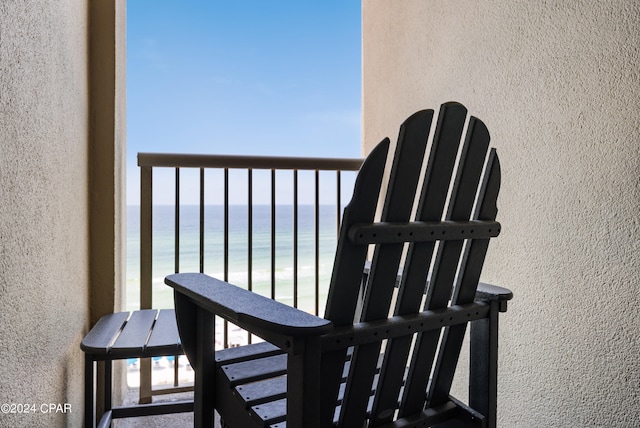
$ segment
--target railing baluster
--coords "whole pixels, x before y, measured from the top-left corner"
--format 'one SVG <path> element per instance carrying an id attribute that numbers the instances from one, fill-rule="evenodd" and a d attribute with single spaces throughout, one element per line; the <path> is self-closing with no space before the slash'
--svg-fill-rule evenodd
<path id="1" fill-rule="evenodd" d="M 340 236 L 339 235 L 341 220 L 341 171 L 337 169 L 336 174 L 336 196 L 337 194 L 336 203 L 336 237 Z"/>
<path id="2" fill-rule="evenodd" d="M 253 289 L 252 280 L 253 262 L 252 257 L 253 259 L 253 172 L 252 168 L 247 168 L 248 176 L 247 178 L 248 182 L 248 198 L 247 227 L 248 229 L 247 234 L 248 238 L 247 247 L 247 269 L 248 273 L 247 282 L 247 286 L 250 291 Z M 248 343 L 252 344 L 252 336 L 248 331 Z"/>
<path id="3" fill-rule="evenodd" d="M 199 227 L 200 239 L 199 254 L 200 252 L 199 269 L 200 273 L 204 273 L 204 221 L 205 209 L 204 205 L 205 185 L 204 179 L 205 175 L 204 172 L 204 168 L 200 168 L 200 194 L 199 207 L 200 211 L 199 216 L 200 221 Z"/>
<path id="4" fill-rule="evenodd" d="M 152 166 L 143 166 L 141 169 L 141 195 L 140 218 L 140 309 L 150 309 L 152 305 L 152 225 L 153 221 L 152 210 Z M 140 389 L 139 402 L 142 404 L 150 403 L 152 399 L 151 358 L 140 358 Z"/>
<path id="5" fill-rule="evenodd" d="M 275 259 L 276 251 L 276 192 L 276 170 L 271 168 L 271 298 L 274 300 L 276 295 L 275 290 L 275 281 L 276 263 Z"/>
<path id="6" fill-rule="evenodd" d="M 315 169 L 315 174 L 315 234 L 315 301 L 315 315 L 317 316 L 319 313 L 319 248 L 319 170 Z"/>
<path id="7" fill-rule="evenodd" d="M 180 271 L 179 263 L 180 259 L 180 168 L 175 168 L 175 198 L 174 221 L 174 270 L 176 274 Z M 174 355 L 174 387 L 179 387 L 179 355 Z"/>
<path id="8" fill-rule="evenodd" d="M 223 216 L 223 277 L 224 281 L 228 281 L 229 259 L 229 169 L 224 167 L 223 189 L 224 187 Z M 223 332 L 223 348 L 229 348 L 229 328 L 228 321 L 224 319 L 223 323 L 224 327 Z"/>
<path id="9" fill-rule="evenodd" d="M 223 245 L 224 249 L 224 281 L 228 282 L 229 266 L 229 169 L 225 167 L 224 172 L 224 213 L 223 217 L 224 225 L 224 241 Z"/>
<path id="10" fill-rule="evenodd" d="M 293 176 L 294 180 L 293 197 L 293 306 L 297 308 L 298 306 L 298 170 L 296 169 Z"/>
<path id="11" fill-rule="evenodd" d="M 253 276 L 252 274 L 253 268 L 253 171 L 250 167 L 248 170 L 248 225 L 247 223 L 248 231 L 248 269 L 248 290 L 253 291 L 253 286 L 252 280 Z"/>
<path id="12" fill-rule="evenodd" d="M 140 220 L 140 309 L 150 309 L 152 306 L 152 206 L 152 167 L 141 167 L 141 197 Z"/>
<path id="13" fill-rule="evenodd" d="M 180 270 L 179 266 L 180 254 L 180 168 L 175 168 L 175 199 L 174 222 L 174 253 L 175 273 L 178 273 Z"/>

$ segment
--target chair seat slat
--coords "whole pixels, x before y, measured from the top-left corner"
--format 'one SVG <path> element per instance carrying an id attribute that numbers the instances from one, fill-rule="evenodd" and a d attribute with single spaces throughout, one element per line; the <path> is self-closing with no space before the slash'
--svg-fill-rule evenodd
<path id="1" fill-rule="evenodd" d="M 182 353 L 181 349 L 178 330 L 175 318 L 175 310 L 164 309 L 159 311 L 157 318 L 153 326 L 146 348 L 146 352 L 154 352 L 154 350 L 161 348 L 166 351 L 170 348 L 174 348 L 176 353 Z"/>
<path id="2" fill-rule="evenodd" d="M 287 385 L 287 380 L 285 375 L 275 377 L 263 380 L 236 386 L 236 391 L 239 398 L 244 402 L 247 407 L 252 407 L 269 401 L 278 400 L 286 397 Z"/>
<path id="3" fill-rule="evenodd" d="M 251 408 L 251 413 L 253 417 L 261 422 L 262 426 L 267 427 L 272 424 L 285 421 L 287 412 L 286 411 L 287 402 L 286 398 L 281 399 L 258 405 Z"/>
<path id="4" fill-rule="evenodd" d="M 242 406 L 247 409 L 260 405 L 267 406 L 271 409 L 279 408 L 266 404 L 286 398 L 287 388 L 286 375 L 282 374 L 283 370 L 282 361 L 276 361 L 268 356 L 249 362 L 238 363 L 221 367 L 225 382 L 231 387 L 235 386 L 235 396 L 242 401 Z M 335 406 L 341 405 L 345 390 L 345 383 L 351 362 L 346 360 L 339 393 Z M 261 415 L 267 415 L 266 421 L 279 420 L 279 416 L 270 411 L 265 414 L 264 406 Z M 246 364 L 252 364 L 253 375 L 246 374 Z M 377 362 L 378 369 L 382 363 L 383 355 L 380 355 Z M 373 384 L 377 384 L 379 374 L 375 375 Z M 242 377 L 232 379 L 228 377 L 238 375 L 239 372 Z M 371 390 L 369 395 L 373 395 L 375 391 Z"/>
<path id="5" fill-rule="evenodd" d="M 121 333 L 111 348 L 112 355 L 144 355 L 145 350 L 148 339 L 157 315 L 157 310 L 143 310 L 133 312 L 130 318 L 124 327 Z"/>
<path id="6" fill-rule="evenodd" d="M 286 423 L 286 409 L 287 401 L 283 394 L 286 394 L 286 387 L 284 391 L 279 389 L 274 389 L 274 394 L 271 401 L 260 403 L 256 405 L 252 405 L 250 410 L 254 418 L 259 419 L 265 426 L 270 425 L 273 427 L 274 422 L 279 427 Z M 333 420 L 334 425 L 338 424 L 339 416 L 342 406 L 342 402 L 344 391 L 344 384 L 342 384 L 339 397 L 336 403 L 336 408 Z M 366 417 L 370 416 L 371 411 L 375 394 L 375 390 L 370 390 L 367 402 Z M 255 392 L 260 393 L 259 389 L 260 385 L 257 385 Z M 397 403 L 394 407 L 397 408 Z M 276 397 L 280 398 L 272 399 Z"/>
<path id="7" fill-rule="evenodd" d="M 220 369 L 223 371 L 231 386 L 235 386 L 239 384 L 247 383 L 285 374 L 287 365 L 287 356 L 283 354 L 268 357 L 221 366 Z"/>
<path id="8" fill-rule="evenodd" d="M 282 399 L 276 401 L 253 407 L 251 410 L 252 415 L 256 418 L 261 420 L 261 423 L 272 428 L 286 428 L 286 411 L 287 399 Z M 335 410 L 333 420 L 333 426 L 339 426 L 339 415 L 343 405 L 338 405 Z M 367 400 L 366 415 L 369 418 L 374 400 L 374 395 L 370 395 Z"/>
<path id="9" fill-rule="evenodd" d="M 224 349 L 216 351 L 215 360 L 218 365 L 224 365 L 261 358 L 274 355 L 282 354 L 283 350 L 268 342 L 259 342 L 243 346 Z"/>
<path id="10" fill-rule="evenodd" d="M 105 355 L 109 353 L 110 347 L 120 333 L 130 315 L 130 312 L 119 312 L 106 315 L 99 319 L 95 326 L 91 330 L 83 339 L 81 343 L 81 349 L 87 353 L 101 355 Z"/>

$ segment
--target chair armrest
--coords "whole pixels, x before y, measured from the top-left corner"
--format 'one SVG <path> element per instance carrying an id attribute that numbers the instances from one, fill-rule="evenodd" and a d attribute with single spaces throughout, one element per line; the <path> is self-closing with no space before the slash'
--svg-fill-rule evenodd
<path id="1" fill-rule="evenodd" d="M 188 297 L 200 307 L 268 340 L 272 337 L 295 337 L 319 335 L 328 332 L 333 328 L 331 322 L 236 286 L 200 273 L 181 273 L 167 276 L 164 282 L 176 291 Z"/>
<path id="2" fill-rule="evenodd" d="M 485 283 L 479 282 L 476 292 L 476 299 L 480 300 L 489 301 L 489 302 L 493 301 L 497 302 L 499 312 L 507 312 L 507 302 L 513 298 L 513 293 L 508 289 Z"/>
<path id="3" fill-rule="evenodd" d="M 476 298 L 483 300 L 496 301 L 507 301 L 513 299 L 513 293 L 508 289 L 485 283 L 479 282 L 476 293 Z"/>

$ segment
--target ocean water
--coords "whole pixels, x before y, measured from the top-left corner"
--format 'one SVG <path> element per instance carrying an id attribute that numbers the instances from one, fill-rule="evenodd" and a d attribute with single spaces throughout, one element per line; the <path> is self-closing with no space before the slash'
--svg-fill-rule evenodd
<path id="1" fill-rule="evenodd" d="M 228 267 L 225 272 L 224 259 L 224 218 L 223 207 L 218 205 L 205 206 L 204 227 L 204 273 L 230 282 L 269 297 L 272 292 L 272 259 L 275 264 L 275 299 L 293 305 L 293 282 L 294 267 L 293 244 L 294 233 L 293 206 L 276 205 L 275 226 L 275 254 L 271 255 L 272 237 L 271 207 L 267 205 L 253 206 L 252 235 L 252 276 L 250 285 L 248 276 L 249 256 L 248 232 L 249 226 L 247 206 L 235 205 L 229 207 L 229 248 Z M 175 272 L 175 216 L 173 206 L 153 206 L 153 308 L 173 308 L 173 289 L 164 284 L 164 277 Z M 298 207 L 298 307 L 309 312 L 315 313 L 316 301 L 315 293 L 316 253 L 314 246 L 315 215 L 313 206 L 303 205 Z M 318 226 L 319 230 L 318 272 L 319 278 L 319 315 L 323 311 L 335 253 L 337 230 L 336 206 L 320 205 Z M 126 306 L 129 311 L 139 308 L 140 272 L 139 260 L 140 248 L 139 206 L 127 206 L 127 267 Z M 181 206 L 180 221 L 179 272 L 199 272 L 199 206 Z"/>

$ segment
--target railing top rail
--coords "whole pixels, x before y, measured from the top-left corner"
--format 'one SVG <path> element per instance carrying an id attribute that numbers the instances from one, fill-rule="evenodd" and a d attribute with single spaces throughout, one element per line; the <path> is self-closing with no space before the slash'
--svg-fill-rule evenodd
<path id="1" fill-rule="evenodd" d="M 138 166 L 142 167 L 205 168 L 271 169 L 308 170 L 334 170 L 357 171 L 361 165 L 364 159 L 354 158 L 293 157 L 271 156 L 225 155 L 180 154 L 162 153 L 138 153 Z"/>

